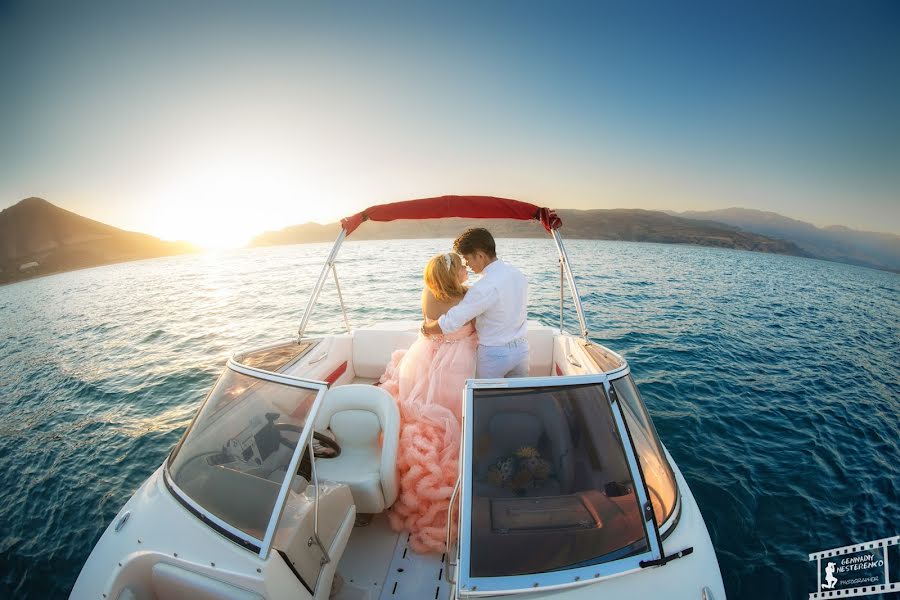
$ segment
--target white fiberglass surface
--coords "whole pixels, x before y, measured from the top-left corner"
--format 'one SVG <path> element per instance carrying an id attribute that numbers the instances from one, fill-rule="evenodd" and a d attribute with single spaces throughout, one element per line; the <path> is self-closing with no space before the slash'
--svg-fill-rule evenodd
<path id="1" fill-rule="evenodd" d="M 262 379 L 240 373 L 228 368 L 218 381 L 170 460 L 169 471 L 175 484 L 196 503 L 210 513 L 256 540 L 262 540 L 288 467 L 301 432 L 317 395 L 317 391 Z"/>
<path id="2" fill-rule="evenodd" d="M 676 506 L 677 496 L 677 486 L 671 466 L 664 454 L 654 426 L 647 413 L 631 374 L 611 382 L 620 401 L 623 416 L 628 426 L 642 470 L 658 525 L 662 525 L 669 517 Z"/>
<path id="3" fill-rule="evenodd" d="M 649 545 L 629 464 L 602 383 L 579 385 L 502 389 L 474 389 L 472 405 L 472 471 L 469 576 L 474 578 L 524 575 L 596 565 L 649 551 Z"/>

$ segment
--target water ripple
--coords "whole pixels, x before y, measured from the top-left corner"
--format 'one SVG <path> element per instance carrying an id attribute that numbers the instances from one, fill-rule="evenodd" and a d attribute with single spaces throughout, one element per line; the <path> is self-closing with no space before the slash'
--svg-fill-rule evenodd
<path id="1" fill-rule="evenodd" d="M 805 598 L 815 582 L 807 552 L 895 534 L 899 522 L 900 430 L 900 279 L 897 275 L 814 260 L 683 246 L 577 241 L 568 243 L 592 330 L 601 342 L 627 356 L 661 437 L 690 484 L 710 530 L 730 599 Z M 329 245 L 320 244 L 164 258 L 74 272 L 0 287 L 0 497 L 0 597 L 58 597 L 67 594 L 91 548 L 119 508 L 170 451 L 232 350 L 292 337 Z M 448 247 L 449 240 L 348 243 L 342 251 L 340 274 L 351 323 L 359 327 L 382 319 L 417 319 L 420 277 L 425 258 Z M 558 267 L 549 241 L 500 240 L 501 255 L 529 273 L 531 317 L 558 324 Z M 342 330 L 343 325 L 334 288 L 327 286 L 309 329 L 312 333 Z M 576 329 L 571 311 L 565 325 Z"/>

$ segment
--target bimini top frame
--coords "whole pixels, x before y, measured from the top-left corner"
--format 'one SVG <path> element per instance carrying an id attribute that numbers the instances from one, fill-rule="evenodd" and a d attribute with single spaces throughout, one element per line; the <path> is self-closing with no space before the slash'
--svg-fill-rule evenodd
<path id="1" fill-rule="evenodd" d="M 302 341 L 312 311 L 330 271 L 334 277 L 345 325 L 350 328 L 342 298 L 335 268 L 337 254 L 344 240 L 365 221 L 390 221 L 403 219 L 414 220 L 456 217 L 477 219 L 488 218 L 539 221 L 554 240 L 559 257 L 560 271 L 560 324 L 563 318 L 563 296 L 562 279 L 566 280 L 572 296 L 578 318 L 581 336 L 587 341 L 588 333 L 582 305 L 570 264 L 558 230 L 562 225 L 561 219 L 550 209 L 515 200 L 486 196 L 441 196 L 372 206 L 341 221 L 342 228 L 329 254 L 323 269 L 310 295 L 298 332 L 298 341 Z"/>

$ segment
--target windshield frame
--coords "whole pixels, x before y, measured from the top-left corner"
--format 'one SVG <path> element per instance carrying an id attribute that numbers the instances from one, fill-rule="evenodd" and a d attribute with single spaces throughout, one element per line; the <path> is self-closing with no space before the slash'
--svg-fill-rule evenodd
<path id="1" fill-rule="evenodd" d="M 675 495 L 675 499 L 671 509 L 661 523 L 657 517 L 657 523 L 662 539 L 666 539 L 680 519 L 681 511 L 681 492 L 673 465 L 674 461 L 660 439 L 654 423 L 644 402 L 638 385 L 628 368 L 624 373 L 617 373 L 615 377 L 610 378 L 611 386 L 617 382 L 630 379 L 631 384 L 636 393 L 637 402 L 633 407 L 643 414 L 650 426 L 648 433 L 650 437 L 649 441 L 657 445 L 659 450 L 658 455 L 670 475 Z M 611 387 L 618 402 L 622 402 L 618 388 Z M 623 411 L 623 421 L 627 422 Z M 628 433 L 632 436 L 630 427 Z"/>
<path id="2" fill-rule="evenodd" d="M 229 370 L 239 374 L 264 381 L 316 392 L 316 396 L 307 416 L 279 489 L 273 509 L 268 521 L 264 537 L 260 539 L 245 533 L 204 508 L 176 484 L 169 470 L 174 458 L 192 432 L 197 419 L 216 388 L 215 383 L 195 414 L 191 423 L 164 463 L 164 481 L 171 494 L 190 511 L 202 521 L 224 536 L 242 547 L 255 553 L 262 559 L 266 561 L 271 550 L 277 528 L 282 515 L 293 477 L 297 470 L 304 451 L 308 448 L 314 427 L 316 417 L 322 403 L 324 394 L 328 389 L 328 383 L 323 381 L 299 378 L 243 365 L 236 359 L 241 355 L 237 354 L 228 359 L 225 371 L 217 378 L 217 382 Z"/>
<path id="3" fill-rule="evenodd" d="M 663 554 L 658 526 L 651 507 L 649 519 L 646 515 L 646 507 L 650 506 L 649 495 L 632 441 L 617 401 L 612 399 L 609 392 L 610 380 L 606 374 L 534 377 L 484 380 L 467 380 L 465 391 L 463 442 L 461 446 L 462 477 L 460 495 L 461 499 L 458 537 L 459 567 L 458 586 L 466 596 L 491 596 L 499 594 L 517 594 L 579 586 L 641 570 L 643 562 L 659 560 Z M 587 384 L 599 385 L 608 403 L 619 435 L 640 506 L 645 515 L 644 524 L 648 550 L 642 553 L 598 564 L 522 575 L 475 577 L 471 575 L 472 557 L 473 475 L 474 422 L 471 417 L 474 413 L 474 391 L 480 389 L 526 388 L 544 387 L 554 388 Z"/>

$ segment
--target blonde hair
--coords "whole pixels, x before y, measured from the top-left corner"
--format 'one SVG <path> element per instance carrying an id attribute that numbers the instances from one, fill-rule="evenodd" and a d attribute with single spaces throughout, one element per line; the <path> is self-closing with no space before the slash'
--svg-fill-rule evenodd
<path id="1" fill-rule="evenodd" d="M 424 279 L 426 287 L 439 300 L 445 302 L 464 296 L 466 292 L 456 273 L 462 266 L 462 262 L 458 254 L 454 253 L 437 254 L 430 259 L 424 270 Z"/>

